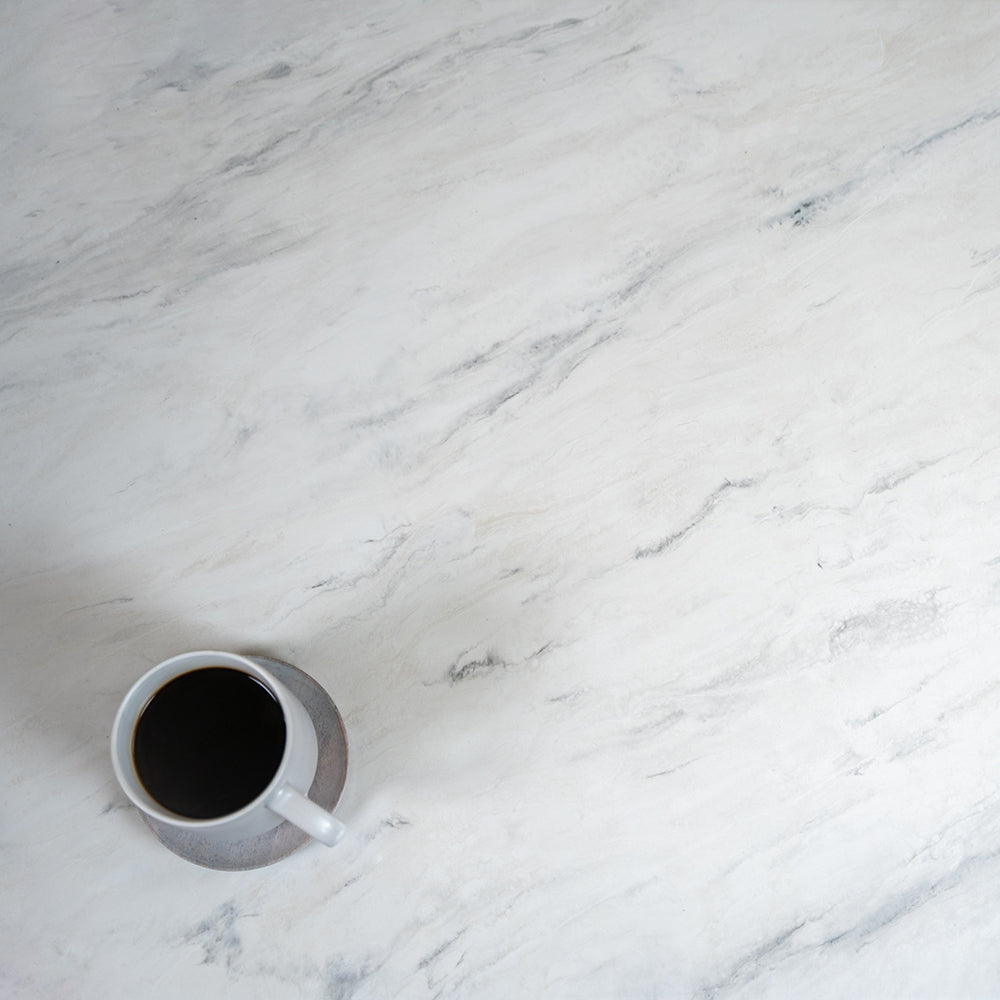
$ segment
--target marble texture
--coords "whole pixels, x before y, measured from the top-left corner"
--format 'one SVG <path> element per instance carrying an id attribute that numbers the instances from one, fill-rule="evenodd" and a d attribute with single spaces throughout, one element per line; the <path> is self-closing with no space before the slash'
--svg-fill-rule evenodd
<path id="1" fill-rule="evenodd" d="M 499 998 L 984 998 L 1000 996 L 1000 679 L 1000 329 L 1000 7 L 986 3 L 546 2 L 115 2 L 40 0 L 0 14 L 0 482 L 3 773 L 0 992 L 3 997 Z M 330 690 L 349 728 L 352 770 L 339 812 L 352 831 L 336 849 L 312 845 L 273 868 L 238 874 L 198 870 L 159 846 L 113 783 L 107 738 L 116 704 L 138 673 L 174 652 L 206 647 L 269 654 L 297 663 Z"/>

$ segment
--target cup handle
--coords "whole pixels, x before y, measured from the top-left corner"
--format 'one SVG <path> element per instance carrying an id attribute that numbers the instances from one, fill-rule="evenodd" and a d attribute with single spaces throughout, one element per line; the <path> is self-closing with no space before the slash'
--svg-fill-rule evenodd
<path id="1" fill-rule="evenodd" d="M 267 802 L 268 808 L 300 828 L 314 838 L 329 846 L 335 845 L 342 837 L 346 830 L 345 826 L 330 813 L 290 786 L 286 784 L 279 787 Z"/>

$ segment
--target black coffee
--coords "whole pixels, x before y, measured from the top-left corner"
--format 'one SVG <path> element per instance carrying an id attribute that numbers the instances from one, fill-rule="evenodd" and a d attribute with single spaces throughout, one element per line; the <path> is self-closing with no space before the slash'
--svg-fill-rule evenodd
<path id="1" fill-rule="evenodd" d="M 265 789 L 279 766 L 285 747 L 285 725 L 282 709 L 270 691 L 250 675 L 224 666 L 195 669 L 168 682 L 147 703 L 136 724 L 133 741 L 133 758 L 137 774 L 149 794 L 165 808 L 186 818 L 207 819 L 226 815 L 246 805 Z"/>

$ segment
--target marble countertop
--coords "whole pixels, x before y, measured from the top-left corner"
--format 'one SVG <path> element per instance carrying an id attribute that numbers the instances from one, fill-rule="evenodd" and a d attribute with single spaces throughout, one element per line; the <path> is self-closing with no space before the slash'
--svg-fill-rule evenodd
<path id="1" fill-rule="evenodd" d="M 0 39 L 0 481 L 3 773 L 0 996 L 48 998 L 698 998 L 995 998 L 1000 992 L 1000 679 L 1000 328 L 1000 9 L 971 3 L 357 2 L 115 4 L 43 0 L 6 9 Z M 335 849 L 311 844 L 276 866 L 236 875 L 197 868 L 163 849 L 116 787 L 107 738 L 117 703 L 136 676 L 170 654 L 200 647 L 262 653 L 293 662 L 317 678 L 341 707 L 351 742 L 351 770 L 339 813 L 351 832 Z"/>

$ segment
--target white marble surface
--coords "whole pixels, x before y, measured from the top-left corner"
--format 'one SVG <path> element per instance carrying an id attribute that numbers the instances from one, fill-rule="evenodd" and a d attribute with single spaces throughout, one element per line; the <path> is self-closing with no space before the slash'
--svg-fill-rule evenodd
<path id="1" fill-rule="evenodd" d="M 0 14 L 0 462 L 3 773 L 0 992 L 4 997 L 545 998 L 983 998 L 1000 996 L 1000 680 L 1000 328 L 1000 9 L 989 3 L 330 2 L 110 3 L 40 0 Z M 341 706 L 352 742 L 352 772 L 340 812 L 352 833 L 334 850 L 312 845 L 278 866 L 241 875 L 202 871 L 155 842 L 113 782 L 106 738 L 117 702 L 137 674 L 173 652 L 206 647 L 271 653 L 312 672 Z"/>

